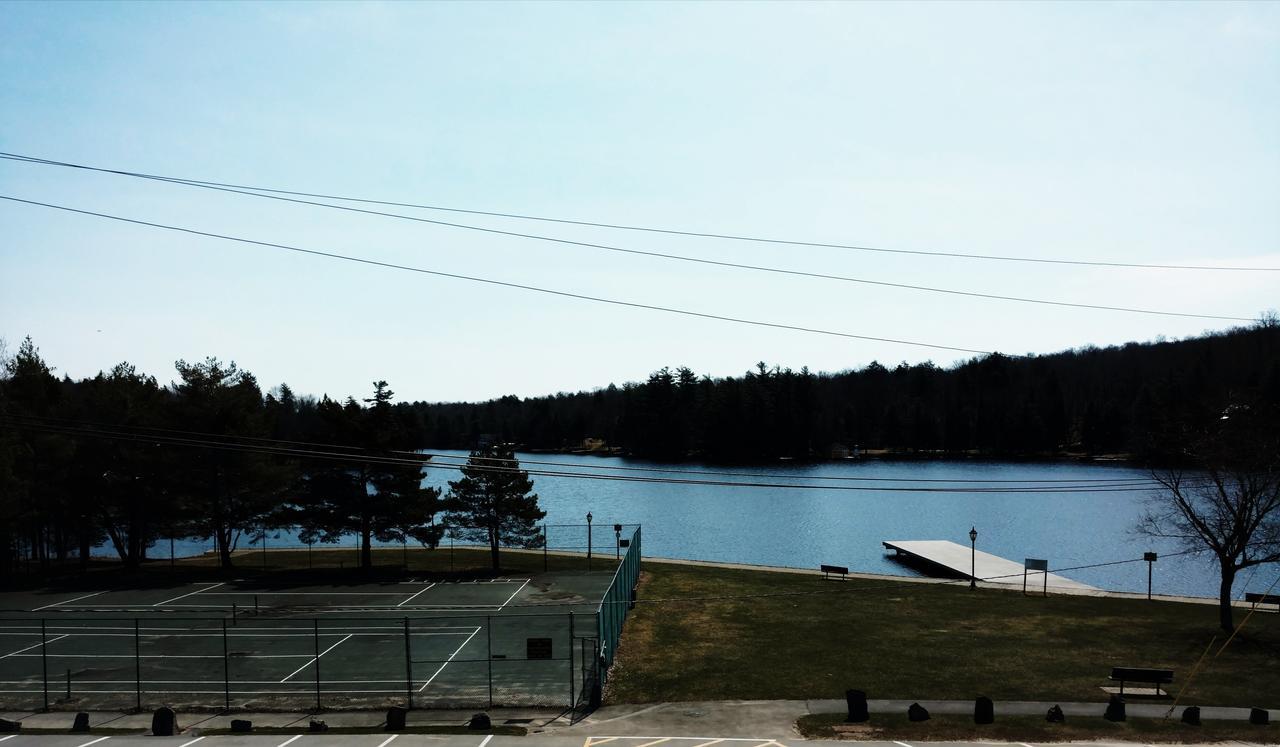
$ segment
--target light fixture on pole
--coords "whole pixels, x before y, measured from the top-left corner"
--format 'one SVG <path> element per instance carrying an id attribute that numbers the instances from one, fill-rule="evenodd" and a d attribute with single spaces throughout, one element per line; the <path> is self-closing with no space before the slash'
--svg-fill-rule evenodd
<path id="1" fill-rule="evenodd" d="M 591 567 L 592 545 L 592 524 L 593 516 L 591 512 L 588 512 L 586 516 L 588 532 L 587 543 L 587 568 L 589 572 Z"/>
<path id="2" fill-rule="evenodd" d="M 978 533 L 975 526 L 969 531 L 969 536 L 971 540 L 971 576 L 970 589 L 976 589 L 976 540 Z"/>

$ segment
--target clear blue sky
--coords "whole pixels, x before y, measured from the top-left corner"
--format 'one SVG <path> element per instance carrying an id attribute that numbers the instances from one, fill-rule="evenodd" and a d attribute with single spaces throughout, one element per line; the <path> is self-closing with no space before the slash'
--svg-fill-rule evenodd
<path id="1" fill-rule="evenodd" d="M 1280 266 L 1280 3 L 589 4 L 23 3 L 0 3 L 0 150 L 141 171 L 359 196 L 637 224 L 913 249 L 1126 261 Z M 402 399 L 451 400 L 572 390 L 637 379 L 668 363 L 719 376 L 739 373 L 758 361 L 827 371 L 907 360 L 951 364 L 960 354 L 672 317 L 175 235 L 8 203 L 0 205 L 0 333 L 11 349 L 29 333 L 58 371 L 80 378 L 127 359 L 167 383 L 175 358 L 233 358 L 269 387 L 285 380 L 301 394 L 363 395 L 373 379 L 388 379 Z M 1228 323 L 1033 306 L 686 265 L 0 161 L 0 193 L 271 241 L 600 296 L 863 334 L 1015 353 L 1199 334 Z M 1280 305 L 1280 273 L 1208 273 L 1020 265 L 674 238 L 532 224 L 534 231 L 643 249 L 975 291 L 1247 317 Z M 471 218 L 461 221 L 509 228 L 516 222 Z"/>

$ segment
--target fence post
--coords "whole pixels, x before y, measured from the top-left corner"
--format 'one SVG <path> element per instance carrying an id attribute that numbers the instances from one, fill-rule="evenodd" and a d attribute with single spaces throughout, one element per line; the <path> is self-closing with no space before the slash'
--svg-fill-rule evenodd
<path id="1" fill-rule="evenodd" d="M 488 706 L 491 710 L 493 706 L 493 659 L 491 638 L 492 620 L 492 616 L 486 616 L 486 644 L 488 667 Z"/>
<path id="2" fill-rule="evenodd" d="M 140 639 L 140 620 L 135 617 L 135 675 L 136 697 L 136 707 L 138 712 L 142 711 L 141 668 Z"/>
<path id="3" fill-rule="evenodd" d="M 544 572 L 548 572 L 548 566 L 549 562 L 548 555 L 549 546 L 548 529 L 545 523 L 542 525 L 544 544 L 543 543 L 544 555 Z"/>
<path id="4" fill-rule="evenodd" d="M 575 672 L 574 649 L 575 634 L 574 625 L 574 613 L 571 609 L 569 612 L 569 644 L 568 648 L 570 697 L 569 702 L 570 709 L 575 708 Z"/>
<path id="5" fill-rule="evenodd" d="M 72 696 L 71 695 L 71 671 L 68 667 L 66 670 L 66 701 L 70 701 Z"/>
<path id="6" fill-rule="evenodd" d="M 404 633 L 406 680 L 407 710 L 413 710 L 412 669 L 411 646 L 409 619 L 407 616 L 403 619 Z"/>
<path id="7" fill-rule="evenodd" d="M 41 617 L 41 651 L 43 678 L 43 683 L 44 711 L 48 713 L 49 709 L 48 680 L 47 655 L 47 643 L 46 620 Z"/>
<path id="8" fill-rule="evenodd" d="M 316 694 L 316 710 L 321 711 L 321 686 L 320 663 L 320 653 L 318 627 L 318 618 L 313 618 L 313 626 L 314 662 L 314 670 Z"/>
<path id="9" fill-rule="evenodd" d="M 229 682 L 229 652 L 227 634 L 227 622 L 224 616 L 221 621 L 222 625 L 223 658 L 224 662 L 224 706 L 228 711 L 230 707 Z"/>

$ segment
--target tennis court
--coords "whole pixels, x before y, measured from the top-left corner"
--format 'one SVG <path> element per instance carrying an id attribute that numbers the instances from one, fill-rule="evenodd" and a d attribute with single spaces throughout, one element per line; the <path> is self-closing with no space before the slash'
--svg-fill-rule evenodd
<path id="1" fill-rule="evenodd" d="M 472 707 L 492 705 L 574 706 L 593 683 L 599 657 L 602 605 L 625 564 L 602 571 L 566 571 L 469 581 L 413 580 L 276 587 L 257 580 L 202 582 L 148 588 L 86 589 L 5 593 L 0 599 L 0 703 L 7 708 L 147 708 L 162 704 L 214 708 L 380 707 L 391 704 L 415 707 Z"/>

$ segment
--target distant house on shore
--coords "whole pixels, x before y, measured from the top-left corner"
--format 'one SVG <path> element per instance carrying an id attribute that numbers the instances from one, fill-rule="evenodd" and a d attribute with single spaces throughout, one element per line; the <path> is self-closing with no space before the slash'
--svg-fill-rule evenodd
<path id="1" fill-rule="evenodd" d="M 605 440 L 600 438 L 592 438 L 588 437 L 583 439 L 581 443 L 581 449 L 587 451 L 598 451 L 607 448 L 607 444 Z"/>
<path id="2" fill-rule="evenodd" d="M 827 457 L 830 459 L 855 459 L 860 457 L 860 448 L 856 445 L 850 447 L 841 443 L 832 443 L 828 449 Z"/>

